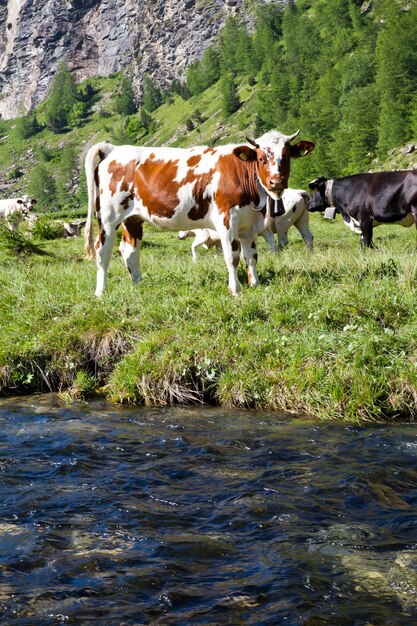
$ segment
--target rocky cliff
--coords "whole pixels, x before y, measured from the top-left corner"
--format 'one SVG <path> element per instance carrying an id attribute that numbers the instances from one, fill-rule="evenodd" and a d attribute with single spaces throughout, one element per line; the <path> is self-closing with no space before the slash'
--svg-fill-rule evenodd
<path id="1" fill-rule="evenodd" d="M 143 74 L 148 73 L 162 86 L 174 77 L 181 78 L 189 63 L 200 57 L 205 48 L 212 43 L 228 16 L 236 13 L 248 22 L 252 19 L 254 2 L 250 0 L 0 0 L 0 113 L 6 118 L 15 117 L 40 103 L 46 96 L 59 62 L 64 59 L 79 81 L 94 75 L 106 76 L 122 70 L 128 70 L 139 95 Z"/>

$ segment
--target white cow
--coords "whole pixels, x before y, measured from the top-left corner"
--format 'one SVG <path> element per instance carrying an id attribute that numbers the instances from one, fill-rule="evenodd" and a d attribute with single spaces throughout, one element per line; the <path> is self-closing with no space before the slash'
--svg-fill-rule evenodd
<path id="1" fill-rule="evenodd" d="M 281 251 L 288 243 L 288 229 L 294 225 L 299 231 L 309 250 L 313 250 L 313 236 L 309 228 L 309 214 L 307 210 L 307 206 L 309 199 L 309 195 L 305 190 L 297 189 L 285 189 L 282 197 L 285 213 L 276 217 L 272 217 L 269 210 L 267 211 L 263 222 L 260 222 L 260 228 L 264 228 L 258 234 L 264 237 L 267 243 L 273 251 Z M 217 255 L 221 249 L 221 244 L 219 235 L 215 230 L 207 229 L 194 229 L 196 230 L 180 231 L 178 235 L 180 240 L 183 240 L 190 237 L 195 237 L 191 247 L 193 261 L 197 260 L 196 250 L 200 245 L 207 249 L 216 246 Z M 277 234 L 277 242 L 275 241 L 274 234 Z"/>
<path id="2" fill-rule="evenodd" d="M 181 240 L 192 237 L 195 237 L 191 247 L 193 261 L 196 262 L 197 258 L 196 249 L 202 245 L 206 250 L 214 246 L 216 247 L 216 255 L 222 252 L 222 249 L 220 237 L 216 231 L 211 229 L 194 229 L 196 230 L 179 231 L 178 238 Z"/>
<path id="3" fill-rule="evenodd" d="M 307 207 L 309 200 L 309 195 L 305 190 L 299 189 L 286 189 L 283 194 L 282 199 L 284 205 L 285 213 L 275 218 L 270 218 L 270 227 L 273 233 L 276 233 L 278 241 L 277 250 L 282 250 L 288 243 L 288 231 L 291 226 L 295 226 L 299 232 L 309 250 L 313 250 L 313 236 L 309 228 L 309 214 Z"/>
<path id="4" fill-rule="evenodd" d="M 4 199 L 0 200 L 0 222 L 6 224 L 11 231 L 16 232 L 18 231 L 20 223 L 24 220 L 27 215 L 37 201 L 26 195 L 23 195 L 18 198 L 10 199 Z"/>

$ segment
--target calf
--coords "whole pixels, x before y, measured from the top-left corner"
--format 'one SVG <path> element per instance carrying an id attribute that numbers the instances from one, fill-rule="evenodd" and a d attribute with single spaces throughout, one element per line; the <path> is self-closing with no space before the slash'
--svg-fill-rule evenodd
<path id="1" fill-rule="evenodd" d="M 273 251 L 281 251 L 288 243 L 288 229 L 293 225 L 298 229 L 306 244 L 309 250 L 313 250 L 313 236 L 309 228 L 309 215 L 307 207 L 309 196 L 305 190 L 285 189 L 282 196 L 282 200 L 284 213 L 272 218 L 270 210 L 262 211 L 263 220 L 258 217 L 257 222 L 262 229 L 258 234 L 264 237 L 267 243 Z M 193 261 L 197 261 L 196 249 L 202 245 L 208 249 L 215 245 L 218 253 L 220 249 L 220 237 L 217 232 L 209 229 L 197 229 L 188 231 L 180 231 L 179 236 L 181 240 L 186 238 L 196 236 L 191 248 Z M 277 234 L 278 243 L 275 242 L 274 233 Z"/>
<path id="2" fill-rule="evenodd" d="M 241 290 L 237 272 L 241 246 L 246 263 L 250 287 L 259 283 L 256 268 L 256 235 L 263 229 L 258 226 L 265 219 L 261 212 L 252 210 L 264 206 L 267 195 L 277 201 L 288 186 L 291 159 L 304 156 L 314 149 L 314 143 L 307 141 L 292 142 L 299 133 L 287 136 L 277 131 L 270 131 L 248 145 L 205 146 L 190 148 L 116 146 L 103 142 L 95 145 L 87 152 L 85 164 L 89 203 L 85 236 L 86 240 L 85 253 L 90 259 L 96 252 L 97 264 L 96 296 L 102 295 L 117 228 L 122 224 L 121 253 L 134 283 L 140 282 L 139 252 L 142 236 L 142 225 L 144 221 L 172 231 L 206 228 L 216 230 L 220 237 L 229 276 L 229 289 L 234 296 Z M 92 221 L 94 208 L 97 214 L 99 233 L 93 246 Z M 97 156 L 100 162 L 95 166 Z"/>
<path id="3" fill-rule="evenodd" d="M 17 232 L 20 224 L 24 219 L 37 201 L 35 199 L 31 199 L 26 195 L 22 195 L 21 197 L 13 199 L 4 199 L 0 200 L 0 222 L 5 223 L 12 232 Z"/>
<path id="4" fill-rule="evenodd" d="M 372 247 L 373 228 L 382 224 L 397 224 L 407 227 L 417 223 L 417 170 L 402 170 L 359 174 L 337 179 L 328 179 L 320 177 L 312 181 L 309 186 L 313 192 L 307 208 L 310 212 L 319 211 L 323 212 L 329 207 L 334 207 L 336 212 L 340 213 L 347 226 L 353 231 L 361 234 L 361 244 L 366 247 Z"/>
<path id="5" fill-rule="evenodd" d="M 220 237 L 216 231 L 209 229 L 193 229 L 195 230 L 179 231 L 178 237 L 181 241 L 187 238 L 195 237 L 191 247 L 193 261 L 196 262 L 197 258 L 196 249 L 202 245 L 206 250 L 214 246 L 216 247 L 216 254 L 218 254 L 222 251 Z"/>

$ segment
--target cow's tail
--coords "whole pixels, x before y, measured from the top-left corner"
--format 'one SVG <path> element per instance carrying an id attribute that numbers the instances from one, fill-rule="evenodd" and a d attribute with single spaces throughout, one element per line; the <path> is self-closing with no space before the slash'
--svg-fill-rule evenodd
<path id="1" fill-rule="evenodd" d="M 92 146 L 87 153 L 85 160 L 85 168 L 87 185 L 88 199 L 88 210 L 87 221 L 85 227 L 85 242 L 84 253 L 87 259 L 92 259 L 95 255 L 95 250 L 93 240 L 93 221 L 94 209 L 99 213 L 100 205 L 99 207 L 100 198 L 98 184 L 98 174 L 95 163 L 97 156 L 102 161 L 116 147 L 112 144 L 104 142 L 100 142 Z"/>

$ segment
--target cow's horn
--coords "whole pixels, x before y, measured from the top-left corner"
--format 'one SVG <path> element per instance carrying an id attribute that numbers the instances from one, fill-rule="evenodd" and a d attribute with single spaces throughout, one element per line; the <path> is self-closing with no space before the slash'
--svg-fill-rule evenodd
<path id="1" fill-rule="evenodd" d="M 300 132 L 300 130 L 297 130 L 296 132 L 288 137 L 287 141 L 291 142 L 291 141 L 297 137 Z"/>
<path id="2" fill-rule="evenodd" d="M 254 147 L 259 148 L 259 145 L 253 140 L 247 137 L 246 138 L 248 142 L 249 143 L 254 146 Z"/>

